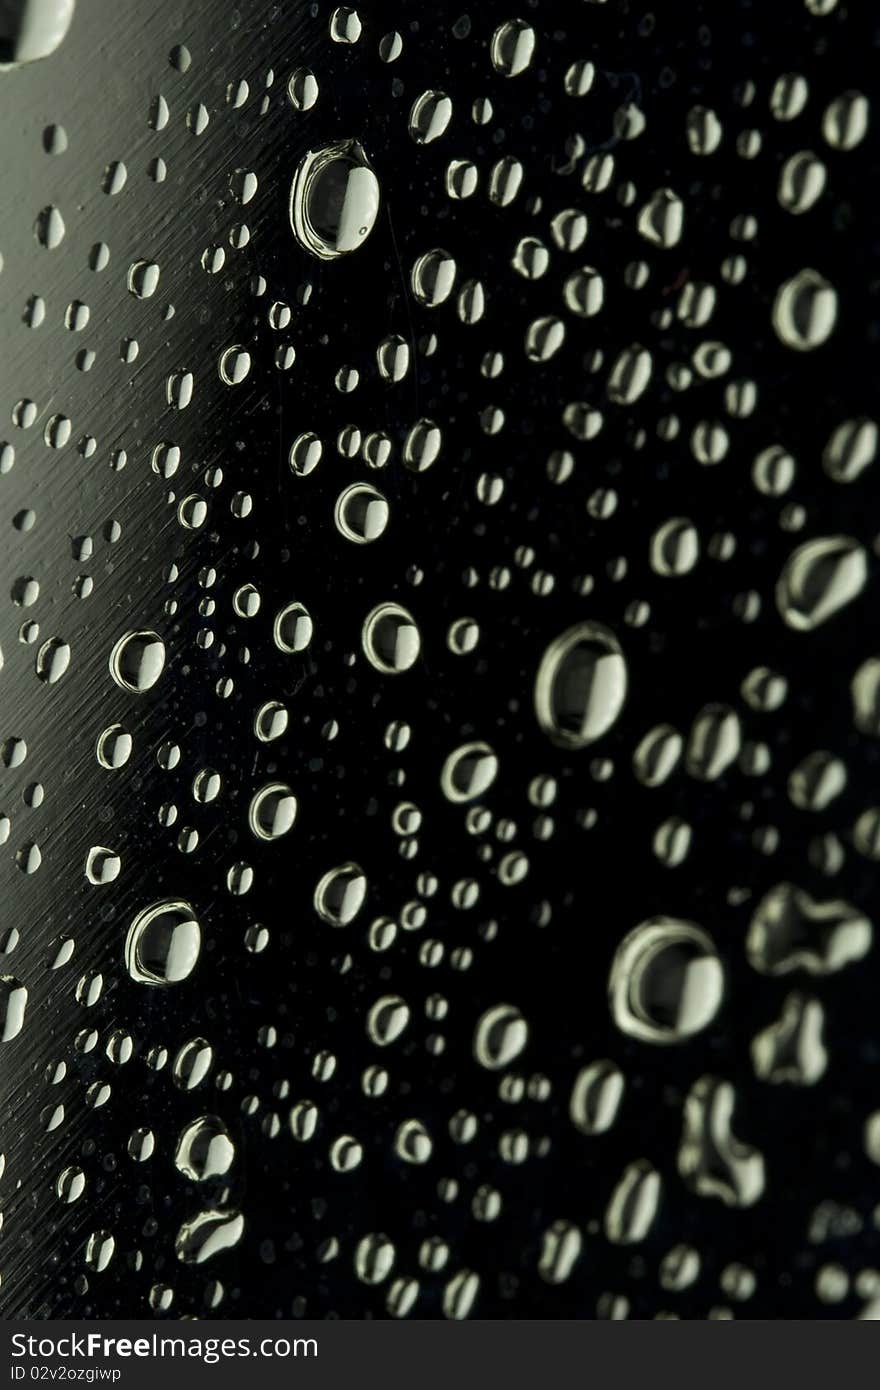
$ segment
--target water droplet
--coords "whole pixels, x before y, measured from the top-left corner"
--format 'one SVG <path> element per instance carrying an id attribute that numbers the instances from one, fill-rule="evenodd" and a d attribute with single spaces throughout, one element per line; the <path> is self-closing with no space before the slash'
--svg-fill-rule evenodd
<path id="1" fill-rule="evenodd" d="M 524 1051 L 529 1039 L 528 1024 L 519 1009 L 509 1004 L 500 1004 L 487 1009 L 481 1016 L 476 1025 L 473 1042 L 474 1057 L 481 1066 L 489 1070 L 501 1070 L 509 1066 Z"/>
<path id="2" fill-rule="evenodd" d="M 249 810 L 249 825 L 254 835 L 261 840 L 268 841 L 276 840 L 289 832 L 293 827 L 297 814 L 297 800 L 289 786 L 278 781 L 266 785 L 257 792 L 252 799 Z"/>
<path id="3" fill-rule="evenodd" d="M 305 651 L 311 642 L 313 634 L 313 624 L 310 614 L 300 602 L 292 602 L 278 612 L 273 624 L 273 638 L 276 645 L 283 653 L 299 654 Z"/>
<path id="4" fill-rule="evenodd" d="M 859 596 L 868 578 L 868 559 L 866 551 L 854 538 L 843 536 L 829 536 L 808 541 L 793 552 L 784 565 L 776 587 L 776 603 L 781 616 L 788 626 L 798 631 L 808 632 L 818 627 Z"/>
<path id="5" fill-rule="evenodd" d="M 358 914 L 365 900 L 367 892 L 367 879 L 360 866 L 351 861 L 327 871 L 320 880 L 315 890 L 313 902 L 316 911 L 323 921 L 334 927 L 347 927 Z"/>
<path id="6" fill-rule="evenodd" d="M 784 345 L 798 351 L 808 351 L 817 348 L 827 341 L 835 326 L 838 306 L 837 291 L 818 271 L 807 268 L 782 284 L 775 298 L 772 315 L 772 323 L 777 336 Z"/>
<path id="7" fill-rule="evenodd" d="M 536 45 L 536 37 L 534 29 L 522 19 L 507 20 L 496 28 L 491 42 L 490 55 L 492 64 L 496 71 L 506 77 L 515 77 L 526 71 L 532 61 Z"/>
<path id="8" fill-rule="evenodd" d="M 123 689 L 135 694 L 144 693 L 153 687 L 161 677 L 165 666 L 166 650 L 164 642 L 158 634 L 151 630 L 129 631 L 118 639 L 112 650 L 109 661 L 110 672 L 115 682 Z"/>
<path id="9" fill-rule="evenodd" d="M 227 1128 L 220 1119 L 212 1115 L 203 1115 L 189 1123 L 180 1133 L 174 1155 L 175 1166 L 184 1176 L 195 1182 L 202 1182 L 224 1176 L 232 1166 L 235 1156 L 235 1147 Z"/>
<path id="10" fill-rule="evenodd" d="M 446 131 L 452 118 L 453 106 L 451 100 L 444 92 L 429 90 L 417 98 L 411 109 L 409 119 L 409 133 L 416 143 L 424 145 L 441 138 Z"/>
<path id="11" fill-rule="evenodd" d="M 219 360 L 218 368 L 221 379 L 226 385 L 232 386 L 241 384 L 249 374 L 251 367 L 251 354 L 238 344 L 224 350 Z"/>
<path id="12" fill-rule="evenodd" d="M 584 748 L 608 732 L 619 716 L 626 698 L 628 680 L 626 664 L 619 643 L 611 631 L 598 623 L 586 622 L 571 628 L 550 643 L 541 660 L 534 687 L 534 704 L 539 726 L 555 744 L 572 749 Z"/>
<path id="13" fill-rule="evenodd" d="M 374 228 L 378 215 L 380 199 L 379 182 L 361 145 L 355 140 L 337 142 L 307 153 L 301 161 L 292 181 L 289 212 L 291 226 L 300 246 L 321 260 L 333 260 L 349 253 L 361 246 Z"/>
<path id="14" fill-rule="evenodd" d="M 665 1044 L 682 1042 L 701 1031 L 712 1022 L 721 1004 L 724 990 L 724 976 L 720 960 L 709 934 L 693 924 L 669 917 L 656 917 L 644 922 L 625 937 L 616 951 L 609 978 L 609 1001 L 614 1022 L 626 1034 L 644 1042 Z"/>
<path id="15" fill-rule="evenodd" d="M 69 666 L 71 657 L 71 648 L 62 638 L 51 638 L 39 648 L 35 663 L 35 671 L 38 678 L 48 684 L 54 684 L 61 680 Z"/>
<path id="16" fill-rule="evenodd" d="M 201 947 L 201 931 L 191 907 L 185 902 L 168 899 L 157 903 L 141 911 L 132 922 L 126 938 L 124 952 L 126 966 L 132 979 L 143 984 L 158 986 L 181 982 L 191 974 L 197 963 Z"/>
<path id="17" fill-rule="evenodd" d="M 452 802 L 461 804 L 482 797 L 492 785 L 497 775 L 499 765 L 498 760 L 492 749 L 484 742 L 474 742 L 463 745 L 450 754 L 445 761 L 441 774 L 441 787 L 445 796 Z"/>
<path id="18" fill-rule="evenodd" d="M 341 535 L 358 544 L 365 544 L 377 540 L 385 532 L 389 518 L 389 508 L 386 498 L 375 488 L 369 484 L 355 483 L 343 490 L 337 499 L 334 512 L 335 523 Z"/>
<path id="19" fill-rule="evenodd" d="M 205 1210 L 182 1224 L 175 1239 L 175 1254 L 182 1263 L 200 1265 L 224 1251 L 233 1248 L 241 1240 L 245 1226 L 244 1217 L 238 1212 L 231 1210 Z"/>
<path id="20" fill-rule="evenodd" d="M 8 1042 L 15 1038 L 22 1031 L 28 999 L 28 989 L 13 975 L 0 975 L 0 1042 Z"/>
<path id="21" fill-rule="evenodd" d="M 362 643 L 364 654 L 375 669 L 384 674 L 398 674 L 410 670 L 418 659 L 421 648 L 421 637 L 414 618 L 406 609 L 395 603 L 384 603 L 374 608 L 364 621 L 362 633 Z"/>
<path id="22" fill-rule="evenodd" d="M 129 292 L 136 297 L 144 299 L 154 295 L 158 287 L 160 275 L 160 269 L 157 263 L 144 260 L 138 260 L 131 265 L 128 272 L 127 281 Z"/>

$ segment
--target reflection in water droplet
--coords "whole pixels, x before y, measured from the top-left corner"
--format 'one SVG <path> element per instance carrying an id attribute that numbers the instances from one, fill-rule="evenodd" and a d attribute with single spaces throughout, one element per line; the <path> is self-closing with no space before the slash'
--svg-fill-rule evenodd
<path id="1" fill-rule="evenodd" d="M 377 220 L 380 200 L 379 182 L 361 145 L 354 139 L 327 145 L 304 156 L 295 173 L 291 188 L 289 212 L 291 226 L 300 245 L 319 259 L 332 260 L 356 250 L 370 234 Z"/>
<path id="2" fill-rule="evenodd" d="M 132 979 L 140 983 L 157 986 L 181 982 L 191 974 L 197 963 L 201 947 L 201 930 L 190 905 L 184 901 L 168 899 L 157 903 L 141 911 L 132 922 L 125 941 L 124 953 L 126 966 Z"/>
<path id="3" fill-rule="evenodd" d="M 541 660 L 534 687 L 534 704 L 539 726 L 555 744 L 572 749 L 584 748 L 607 733 L 619 716 L 626 698 L 628 680 L 626 663 L 616 638 L 610 630 L 598 623 L 586 622 L 571 628 L 550 643 Z"/>
<path id="4" fill-rule="evenodd" d="M 421 647 L 421 637 L 414 618 L 406 609 L 395 603 L 385 603 L 374 608 L 364 621 L 362 632 L 362 645 L 364 653 L 375 669 L 385 674 L 395 674 L 409 671 L 418 659 Z"/>
<path id="5" fill-rule="evenodd" d="M 776 601 L 779 612 L 788 626 L 798 631 L 813 631 L 861 594 L 868 576 L 867 553 L 855 538 L 844 536 L 832 536 L 814 539 L 797 548 L 786 561 L 776 587 Z"/>
<path id="6" fill-rule="evenodd" d="M 625 937 L 616 951 L 609 978 L 609 1001 L 614 1022 L 625 1033 L 641 1041 L 653 1043 L 677 1043 L 693 1036 L 712 1022 L 722 1002 L 724 987 L 723 969 L 714 945 L 708 934 L 696 925 L 673 918 L 657 917 L 644 922 Z"/>
<path id="7" fill-rule="evenodd" d="M 163 672 L 166 654 L 165 643 L 155 631 L 144 630 L 128 632 L 118 639 L 111 652 L 109 663 L 110 673 L 117 684 L 123 689 L 136 694 L 144 693 L 156 684 Z"/>

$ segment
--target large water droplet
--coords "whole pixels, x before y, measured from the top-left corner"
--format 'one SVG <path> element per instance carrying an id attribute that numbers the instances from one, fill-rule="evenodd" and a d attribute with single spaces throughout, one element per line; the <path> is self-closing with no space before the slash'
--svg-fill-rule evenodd
<path id="1" fill-rule="evenodd" d="M 626 663 L 617 639 L 611 631 L 598 623 L 586 622 L 571 628 L 550 643 L 540 662 L 534 689 L 534 706 L 539 725 L 553 742 L 563 747 L 577 749 L 585 747 L 607 733 L 619 716 L 626 697 L 628 680 Z"/>
<path id="2" fill-rule="evenodd" d="M 117 684 L 123 689 L 136 694 L 144 693 L 155 685 L 162 674 L 165 665 L 166 651 L 163 639 L 154 630 L 129 631 L 118 639 L 111 652 L 109 663 L 110 673 Z"/>
<path id="3" fill-rule="evenodd" d="M 291 188 L 289 212 L 291 226 L 301 246 L 319 259 L 332 260 L 356 250 L 370 234 L 377 220 L 380 200 L 379 182 L 360 144 L 353 139 L 327 145 L 304 156 L 294 176 Z"/>
<path id="4" fill-rule="evenodd" d="M 860 595 L 868 576 L 867 553 L 855 538 L 844 536 L 832 536 L 814 539 L 797 548 L 786 561 L 776 587 L 777 608 L 788 626 L 799 631 L 812 631 Z"/>
<path id="5" fill-rule="evenodd" d="M 157 903 L 141 911 L 132 922 L 126 938 L 124 952 L 126 966 L 132 979 L 140 983 L 155 986 L 169 985 L 185 980 L 195 968 L 201 948 L 201 930 L 189 903 L 169 899 Z"/>
<path id="6" fill-rule="evenodd" d="M 723 969 L 713 942 L 706 932 L 694 924 L 667 917 L 657 917 L 644 922 L 625 937 L 615 954 L 609 978 L 609 1001 L 614 1022 L 625 1034 L 645 1042 L 666 1044 L 683 1041 L 704 1029 L 714 1018 L 722 1001 L 724 985 Z"/>
<path id="7" fill-rule="evenodd" d="M 189 1124 L 180 1132 L 174 1156 L 174 1164 L 182 1174 L 193 1181 L 200 1182 L 223 1176 L 229 1171 L 235 1156 L 235 1147 L 226 1127 L 218 1117 L 204 1114 Z"/>

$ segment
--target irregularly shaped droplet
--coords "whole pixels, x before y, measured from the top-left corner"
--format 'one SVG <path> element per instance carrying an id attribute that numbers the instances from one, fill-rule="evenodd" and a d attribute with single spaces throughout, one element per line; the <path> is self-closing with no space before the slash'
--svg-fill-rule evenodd
<path id="1" fill-rule="evenodd" d="M 693 1085 L 685 1101 L 683 1130 L 678 1153 L 678 1170 L 683 1180 L 701 1197 L 717 1198 L 729 1206 L 742 1208 L 753 1205 L 763 1194 L 765 1186 L 765 1166 L 763 1157 L 758 1150 L 742 1142 L 733 1134 L 731 1123 L 736 1099 L 734 1089 L 730 1083 L 711 1076 L 704 1076 Z"/>
<path id="2" fill-rule="evenodd" d="M 786 997 L 779 1019 L 754 1037 L 751 1047 L 753 1064 L 758 1078 L 775 1084 L 813 1085 L 824 1074 L 827 1063 L 827 1053 L 823 1042 L 824 1012 L 822 1005 L 817 999 L 797 992 Z"/>
<path id="3" fill-rule="evenodd" d="M 764 974 L 781 975 L 800 969 L 812 975 L 832 974 L 866 955 L 872 944 L 872 924 L 866 916 L 842 900 L 816 901 L 803 890 L 785 882 L 777 885 L 761 899 L 751 919 L 746 942 L 747 957 L 754 968 Z"/>
<path id="4" fill-rule="evenodd" d="M 244 1216 L 233 1210 L 206 1210 L 199 1213 L 181 1226 L 175 1240 L 175 1252 L 178 1259 L 185 1264 L 202 1264 L 216 1255 L 237 1245 L 243 1234 L 245 1225 Z"/>

